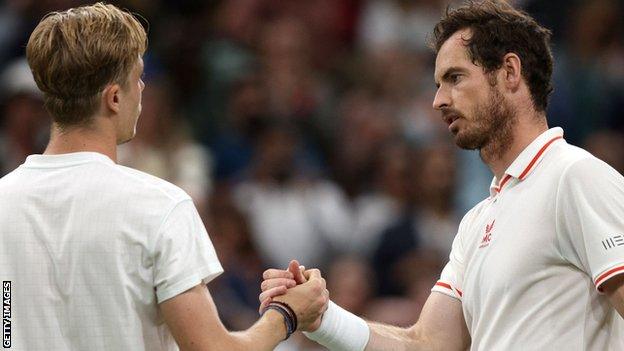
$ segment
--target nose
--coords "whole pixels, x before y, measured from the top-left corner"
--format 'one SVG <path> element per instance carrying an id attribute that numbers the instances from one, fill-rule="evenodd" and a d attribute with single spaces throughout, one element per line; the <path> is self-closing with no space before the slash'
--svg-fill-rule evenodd
<path id="1" fill-rule="evenodd" d="M 445 107 L 449 107 L 451 104 L 451 100 L 449 92 L 448 94 L 448 89 L 446 89 L 442 86 L 440 86 L 437 90 L 434 99 L 433 104 L 433 108 L 436 110 L 440 110 Z"/>

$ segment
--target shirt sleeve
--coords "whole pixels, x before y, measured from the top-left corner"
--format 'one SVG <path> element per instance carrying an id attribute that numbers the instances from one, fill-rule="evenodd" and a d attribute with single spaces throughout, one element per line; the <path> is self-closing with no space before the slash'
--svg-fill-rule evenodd
<path id="1" fill-rule="evenodd" d="M 605 163 L 592 156 L 573 163 L 564 173 L 560 181 L 557 194 L 557 232 L 562 256 L 590 276 L 599 293 L 604 282 L 617 275 L 624 273 L 624 178 L 616 171 Z"/>
<path id="2" fill-rule="evenodd" d="M 449 261 L 444 268 L 438 281 L 436 282 L 431 291 L 438 292 L 460 300 L 461 302 L 463 296 L 462 287 L 464 271 L 464 250 L 462 242 L 462 225 L 466 218 L 465 216 L 460 225 L 458 232 L 453 241 L 451 252 L 450 251 Z"/>
<path id="3" fill-rule="evenodd" d="M 210 239 L 192 200 L 188 199 L 177 204 L 166 217 L 159 231 L 154 256 L 154 283 L 158 304 L 181 293 L 201 283 L 206 284 L 223 272 L 222 268 Z"/>

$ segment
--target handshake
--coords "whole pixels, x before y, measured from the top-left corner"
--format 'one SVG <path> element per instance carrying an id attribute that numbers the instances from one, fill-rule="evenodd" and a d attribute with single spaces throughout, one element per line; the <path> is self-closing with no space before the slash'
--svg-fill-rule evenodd
<path id="1" fill-rule="evenodd" d="M 264 272 L 261 287 L 262 292 L 259 296 L 260 304 L 259 311 L 261 315 L 269 309 L 275 309 L 283 315 L 287 325 L 288 335 L 297 330 L 312 332 L 318 329 L 321 323 L 323 313 L 327 310 L 329 302 L 329 292 L 326 287 L 326 282 L 318 269 L 305 270 L 296 260 L 292 260 L 286 270 L 269 269 Z"/>
<path id="2" fill-rule="evenodd" d="M 364 350 L 369 340 L 370 332 L 367 322 L 334 304 L 329 299 L 329 292 L 326 288 L 326 283 L 318 269 L 307 270 L 294 259 L 286 270 L 269 269 L 264 272 L 259 299 L 261 303 L 259 310 L 262 314 L 271 309 L 276 310 L 282 314 L 287 327 L 287 337 L 296 330 L 302 330 L 308 338 L 334 351 L 360 351 Z"/>

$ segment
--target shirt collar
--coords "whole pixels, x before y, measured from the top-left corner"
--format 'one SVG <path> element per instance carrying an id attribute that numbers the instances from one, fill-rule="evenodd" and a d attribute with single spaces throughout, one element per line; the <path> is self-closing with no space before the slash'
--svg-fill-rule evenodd
<path id="1" fill-rule="evenodd" d="M 45 168 L 61 167 L 90 162 L 101 162 L 109 164 L 115 164 L 114 161 L 105 155 L 97 152 L 75 152 L 71 153 L 47 155 L 37 154 L 29 155 L 23 165 L 26 167 Z"/>
<path id="2" fill-rule="evenodd" d="M 522 181 L 528 177 L 540 162 L 543 158 L 550 145 L 559 140 L 563 140 L 563 130 L 559 127 L 555 127 L 544 132 L 531 142 L 518 156 L 507 169 L 499 184 L 498 179 L 494 176 L 490 188 L 490 194 L 493 196 L 502 190 L 507 182 L 514 178 Z"/>

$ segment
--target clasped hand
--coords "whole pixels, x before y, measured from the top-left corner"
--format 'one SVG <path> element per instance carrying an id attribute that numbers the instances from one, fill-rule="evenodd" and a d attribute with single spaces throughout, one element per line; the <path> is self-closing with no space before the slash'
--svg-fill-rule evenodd
<path id="1" fill-rule="evenodd" d="M 320 326 L 322 315 L 327 308 L 329 300 L 329 293 L 326 287 L 326 282 L 318 269 L 305 270 L 296 260 L 292 260 L 287 270 L 271 269 L 267 269 L 263 274 L 263 281 L 261 285 L 261 292 L 259 299 L 261 303 L 259 310 L 261 313 L 267 305 L 272 301 L 278 301 L 286 303 L 293 309 L 296 314 L 299 321 L 299 330 L 312 332 L 316 330 Z"/>

